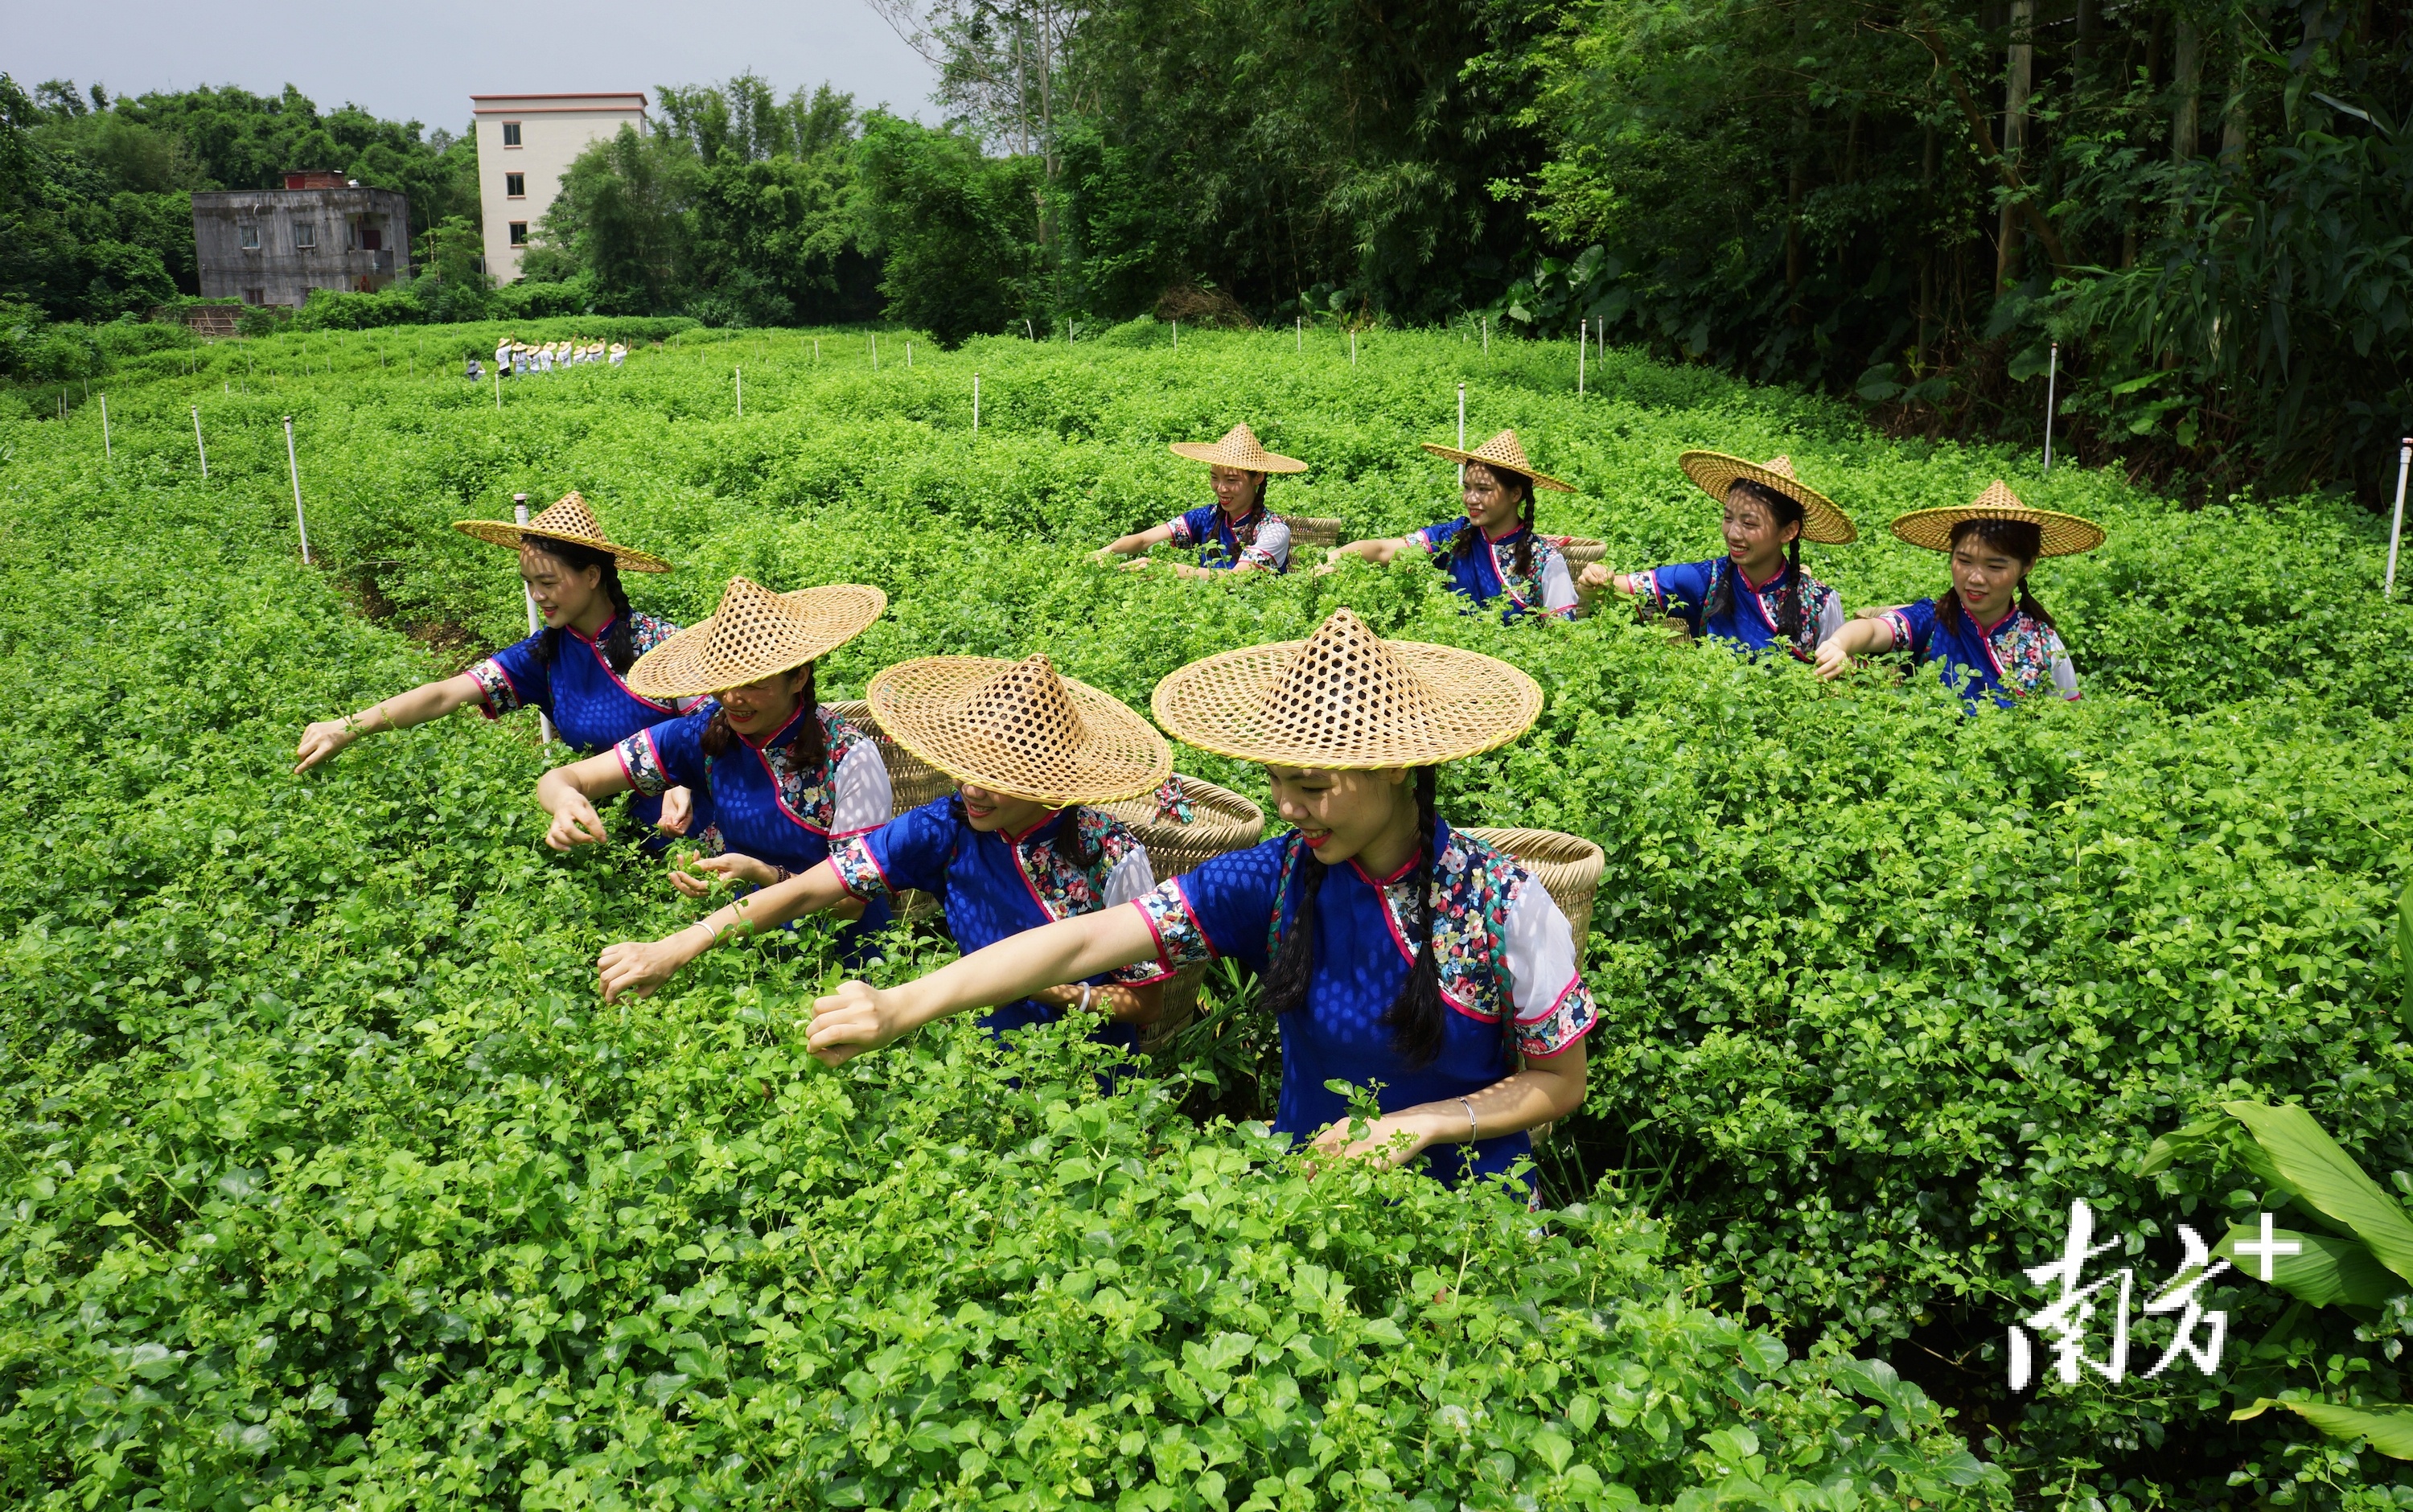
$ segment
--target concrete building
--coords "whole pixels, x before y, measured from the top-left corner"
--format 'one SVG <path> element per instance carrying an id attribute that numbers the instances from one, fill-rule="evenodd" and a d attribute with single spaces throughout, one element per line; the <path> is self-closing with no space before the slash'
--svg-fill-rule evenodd
<path id="1" fill-rule="evenodd" d="M 409 268 L 409 215 L 407 196 L 397 191 L 358 187 L 338 172 L 288 172 L 284 190 L 196 191 L 192 196 L 200 293 L 206 298 L 239 298 L 249 304 L 300 306 L 314 288 L 363 292 L 384 288 Z"/>
<path id="2" fill-rule="evenodd" d="M 562 174 L 591 141 L 614 135 L 625 123 L 642 134 L 647 129 L 647 98 L 642 92 L 626 93 L 473 96 L 486 272 L 499 283 L 518 278 L 523 248 L 558 192 Z"/>

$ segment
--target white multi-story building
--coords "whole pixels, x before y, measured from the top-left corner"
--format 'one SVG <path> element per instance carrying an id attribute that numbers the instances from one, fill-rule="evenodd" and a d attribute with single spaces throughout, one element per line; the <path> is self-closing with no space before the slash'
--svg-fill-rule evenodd
<path id="1" fill-rule="evenodd" d="M 522 253 L 533 230 L 558 193 L 561 176 L 592 141 L 616 134 L 623 124 L 632 125 L 641 135 L 647 129 L 647 97 L 641 92 L 619 93 L 483 95 L 472 96 L 477 142 L 486 272 L 499 283 L 518 278 Z"/>

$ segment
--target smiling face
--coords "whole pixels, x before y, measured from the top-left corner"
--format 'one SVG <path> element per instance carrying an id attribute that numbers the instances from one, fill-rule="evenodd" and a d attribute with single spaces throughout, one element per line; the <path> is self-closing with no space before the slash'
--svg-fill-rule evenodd
<path id="1" fill-rule="evenodd" d="M 1748 486 L 1739 483 L 1730 488 L 1723 511 L 1722 529 L 1728 555 L 1753 582 L 1766 582 L 1784 561 L 1788 544 L 1800 533 L 1800 522 L 1781 522 L 1771 506 Z"/>
<path id="2" fill-rule="evenodd" d="M 1282 819 L 1294 825 L 1317 859 L 1331 867 L 1369 853 L 1385 860 L 1410 852 L 1414 845 L 1414 797 L 1406 784 L 1406 769 L 1327 771 L 1271 765 L 1266 768 L 1275 807 Z"/>
<path id="3" fill-rule="evenodd" d="M 584 625 L 592 618 L 608 616 L 611 611 L 608 597 L 600 591 L 601 570 L 594 567 L 576 569 L 546 553 L 523 544 L 519 552 L 521 574 L 547 629 Z"/>
<path id="4" fill-rule="evenodd" d="M 1479 463 L 1466 464 L 1461 500 L 1467 520 L 1488 538 L 1497 539 L 1517 528 L 1524 501 L 1529 496 L 1530 484 L 1513 474 L 1502 474 Z"/>
<path id="5" fill-rule="evenodd" d="M 1055 810 L 1034 800 L 1002 795 L 970 783 L 961 783 L 958 792 L 968 822 L 974 830 L 983 833 L 1001 831 L 1010 836 L 1023 835 Z"/>
<path id="6" fill-rule="evenodd" d="M 1253 471 L 1218 465 L 1211 467 L 1211 482 L 1220 505 L 1226 514 L 1236 519 L 1245 516 L 1257 503 L 1265 474 Z"/>
<path id="7" fill-rule="evenodd" d="M 1951 569 L 1954 589 L 1961 603 L 1980 626 L 1993 626 L 2009 611 L 2019 583 L 2034 566 L 2033 559 L 2024 559 L 2001 547 L 1988 542 L 1975 530 L 1959 535 L 1951 551 Z"/>
<path id="8" fill-rule="evenodd" d="M 731 728 L 742 735 L 760 738 L 777 732 L 795 713 L 808 669 L 800 667 L 715 694 Z"/>

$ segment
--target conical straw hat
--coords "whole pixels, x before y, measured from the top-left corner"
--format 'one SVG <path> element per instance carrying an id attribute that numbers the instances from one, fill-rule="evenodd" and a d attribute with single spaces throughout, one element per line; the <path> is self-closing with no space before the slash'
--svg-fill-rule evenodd
<path id="1" fill-rule="evenodd" d="M 1503 431 L 1472 451 L 1461 450 L 1430 442 L 1422 443 L 1424 451 L 1458 463 L 1474 462 L 1513 471 L 1532 479 L 1536 487 L 1564 492 L 1577 492 L 1573 486 L 1539 471 L 1527 457 L 1513 429 Z"/>
<path id="2" fill-rule="evenodd" d="M 1543 695 L 1532 677 L 1498 659 L 1452 647 L 1380 638 L 1349 609 L 1337 609 L 1309 640 L 1243 647 L 1188 664 L 1159 682 L 1151 702 L 1158 722 L 1186 745 L 1237 759 L 1318 770 L 1414 767 L 1443 763 L 1505 745 L 1525 732 L 1538 716 Z"/>
<path id="3" fill-rule="evenodd" d="M 1054 807 L 1105 803 L 1152 791 L 1172 773 L 1168 743 L 1142 716 L 1102 691 L 1058 674 L 1044 655 L 1034 655 L 1019 662 L 987 658 L 946 656 L 917 659 L 883 669 L 870 683 L 866 699 L 879 726 L 906 749 L 955 780 Z"/>
<path id="4" fill-rule="evenodd" d="M 1788 456 L 1780 455 L 1762 465 L 1710 451 L 1685 451 L 1678 459 L 1683 471 L 1711 497 L 1723 503 L 1735 481 L 1748 481 L 1794 499 L 1805 510 L 1800 539 L 1821 544 L 1844 544 L 1858 540 L 1857 526 L 1838 505 L 1797 479 Z"/>
<path id="5" fill-rule="evenodd" d="M 1310 466 L 1303 461 L 1266 451 L 1247 423 L 1236 424 L 1217 443 L 1177 442 L 1169 445 L 1173 454 L 1189 459 L 1256 472 L 1293 474 L 1306 471 Z"/>
<path id="6" fill-rule="evenodd" d="M 1911 545 L 1941 552 L 1951 551 L 1951 530 L 1963 520 L 1985 518 L 2021 521 L 2037 525 L 2041 535 L 2039 558 L 2085 553 L 2099 547 L 2108 539 L 2102 526 L 2080 516 L 2036 509 L 2024 504 L 1997 478 L 1968 506 L 1917 511 L 1905 513 L 1890 523 L 1893 535 Z"/>
<path id="7" fill-rule="evenodd" d="M 653 555 L 614 543 L 606 538 L 602 526 L 578 493 L 573 490 L 523 526 L 513 522 L 479 520 L 454 522 L 453 528 L 479 540 L 517 551 L 524 537 L 531 535 L 568 541 L 612 555 L 621 570 L 647 572 L 667 572 L 673 570 L 670 563 Z"/>
<path id="8" fill-rule="evenodd" d="M 803 666 L 852 639 L 883 612 L 887 596 L 877 587 L 847 583 L 777 594 L 741 576 L 732 578 L 714 615 L 678 632 L 638 659 L 625 677 L 630 689 L 648 697 L 681 697 L 720 692 Z"/>

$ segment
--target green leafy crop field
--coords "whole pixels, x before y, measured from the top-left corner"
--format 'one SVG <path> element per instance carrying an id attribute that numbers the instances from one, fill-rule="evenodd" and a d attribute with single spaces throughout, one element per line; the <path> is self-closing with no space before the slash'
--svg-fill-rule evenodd
<path id="1" fill-rule="evenodd" d="M 1386 332 L 1365 337 L 1170 334 L 1149 322 L 1057 346 L 982 339 L 954 352 L 866 333 L 680 333 L 629 362 L 472 388 L 459 367 L 497 328 L 278 338 L 127 357 L 98 403 L 28 402 L 0 426 L 0 670 L 14 716 L 0 768 L 0 1017 L 10 1060 L 0 1111 L 0 1488 L 30 1505 L 1326 1507 L 2404 1505 L 2402 1467 L 2279 1414 L 2231 1425 L 2229 1407 L 2289 1388 L 2400 1401 L 2397 1319 L 2355 1329 L 2231 1274 L 2207 1294 L 2232 1320 L 2220 1371 L 2007 1391 L 2004 1342 L 2082 1196 L 2147 1288 L 2177 1268 L 2179 1223 L 2211 1233 L 2269 1203 L 2245 1175 L 2137 1174 L 2151 1141 L 2225 1099 L 2302 1102 L 2372 1171 L 2413 1170 L 2391 904 L 2407 873 L 2407 610 L 2380 603 L 2378 531 L 2343 504 L 2248 499 L 2184 512 L 2107 476 L 1880 438 L 1826 403 L 1611 352 L 1575 394 L 1573 349 Z M 891 612 L 823 669 L 825 697 L 909 655 L 1037 651 L 1134 704 L 1185 660 L 1306 630 L 1344 602 L 1388 633 L 1478 647 L 1531 671 L 1549 704 L 1524 741 L 1443 773 L 1451 818 L 1577 832 L 1608 852 L 1586 970 L 1602 1007 L 1588 1105 L 1541 1152 L 1547 1215 L 1396 1174 L 1299 1175 L 1250 1123 L 1271 1096 L 1270 1031 L 1236 983 L 1161 1070 L 1100 1095 L 1084 1045 L 1039 1032 L 1002 1049 L 958 1024 L 826 1074 L 801 1055 L 798 1018 L 827 973 L 818 952 L 719 951 L 655 1001 L 602 1005 L 594 954 L 694 916 L 638 855 L 543 851 L 533 726 L 465 718 L 365 740 L 304 779 L 287 775 L 301 726 L 449 670 L 525 631 L 511 560 L 444 527 L 571 490 L 679 572 L 630 582 L 639 607 L 691 621 L 729 577 L 881 585 Z M 1460 382 L 1474 440 L 1506 424 L 1578 495 L 1545 497 L 1544 528 L 1603 538 L 1620 568 L 1711 555 L 1716 516 L 1674 467 L 1688 445 L 1793 460 L 1859 519 L 1862 542 L 1807 554 L 1853 608 L 1935 592 L 1942 565 L 1884 535 L 1897 511 L 1966 501 L 1990 479 L 2110 527 L 2105 551 L 2038 570 L 2088 696 L 1968 719 L 1943 690 L 1876 665 L 1838 685 L 1667 639 L 1626 615 L 1503 628 L 1409 567 L 1202 584 L 1093 567 L 1089 549 L 1206 499 L 1204 470 L 1164 452 L 1242 421 L 1315 470 L 1275 484 L 1273 506 L 1387 534 L 1453 512 L 1451 471 L 1414 444 L 1453 437 Z M 316 569 L 300 566 L 279 416 L 292 415 Z M 1183 750 L 1181 768 L 1262 797 L 1254 770 Z M 880 970 L 905 974 L 950 947 L 921 939 Z M 2135 1324 L 2139 1357 L 2168 1344 L 2160 1318 Z"/>

